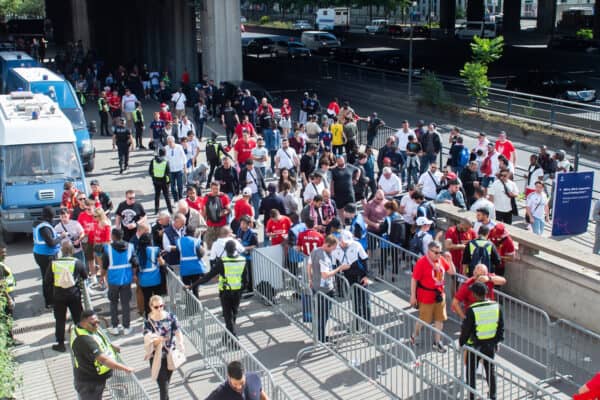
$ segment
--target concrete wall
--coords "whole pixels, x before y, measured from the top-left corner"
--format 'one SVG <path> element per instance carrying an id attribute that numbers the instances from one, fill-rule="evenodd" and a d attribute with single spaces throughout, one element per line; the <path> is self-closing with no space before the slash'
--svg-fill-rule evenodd
<path id="1" fill-rule="evenodd" d="M 600 294 L 600 256 L 592 254 L 582 254 L 579 249 L 569 246 L 568 241 L 559 241 L 548 238 L 540 241 L 540 237 L 524 229 L 507 226 L 513 240 L 518 247 L 516 261 L 506 263 L 506 277 L 508 282 L 503 291 L 540 308 L 546 311 L 551 317 L 568 319 L 596 332 L 600 332 L 600 305 L 598 301 Z M 440 203 L 437 207 L 439 216 L 446 218 L 447 222 L 440 227 L 443 229 L 465 217 L 475 222 L 475 213 L 462 211 L 450 205 Z"/>

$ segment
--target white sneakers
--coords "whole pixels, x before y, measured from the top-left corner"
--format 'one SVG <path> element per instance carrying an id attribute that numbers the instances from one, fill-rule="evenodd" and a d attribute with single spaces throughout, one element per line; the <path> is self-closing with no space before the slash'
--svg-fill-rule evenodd
<path id="1" fill-rule="evenodd" d="M 107 329 L 110 334 L 114 336 L 119 335 L 120 333 L 120 331 L 118 327 L 111 327 Z"/>
<path id="2" fill-rule="evenodd" d="M 112 335 L 115 336 L 120 335 L 121 329 L 124 336 L 130 335 L 132 332 L 133 331 L 131 327 L 129 328 L 123 328 L 122 325 L 117 326 L 119 327 L 111 327 L 106 330 Z"/>
<path id="3" fill-rule="evenodd" d="M 124 328 L 123 331 L 123 335 L 126 336 L 130 335 L 132 331 L 132 328 Z"/>

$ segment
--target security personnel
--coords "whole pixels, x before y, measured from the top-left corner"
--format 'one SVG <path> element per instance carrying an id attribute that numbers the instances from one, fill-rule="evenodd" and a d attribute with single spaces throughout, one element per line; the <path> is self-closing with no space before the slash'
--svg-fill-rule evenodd
<path id="1" fill-rule="evenodd" d="M 149 233 L 144 233 L 139 238 L 137 250 L 137 257 L 139 265 L 138 272 L 138 285 L 143 293 L 144 305 L 144 311 L 146 315 L 151 311 L 149 308 L 149 300 L 154 295 L 161 295 L 165 294 L 164 285 L 164 267 L 166 264 L 160 255 L 160 248 L 152 245 L 152 240 Z"/>
<path id="2" fill-rule="evenodd" d="M 137 149 L 145 149 L 142 139 L 143 135 L 144 127 L 144 120 L 142 107 L 140 102 L 136 102 L 136 109 L 132 114 L 135 130 L 135 141 Z"/>
<path id="3" fill-rule="evenodd" d="M 98 99 L 98 108 L 100 120 L 101 121 L 100 132 L 101 136 L 110 136 L 108 129 L 109 112 L 109 108 L 108 103 L 106 99 L 106 92 L 102 91 Z"/>
<path id="4" fill-rule="evenodd" d="M 119 347 L 111 343 L 104 333 L 98 329 L 99 321 L 94 311 L 90 310 L 82 311 L 80 323 L 72 326 L 70 344 L 74 359 L 74 380 L 75 388 L 80 399 L 93 400 L 101 400 L 107 379 L 111 377 L 113 369 L 120 370 L 131 373 L 133 369 L 116 361 L 116 353 L 120 351 Z"/>
<path id="5" fill-rule="evenodd" d="M 361 213 L 357 213 L 356 206 L 353 204 L 349 204 L 344 207 L 344 213 L 346 217 L 351 220 L 350 227 L 350 231 L 354 236 L 358 242 L 362 245 L 363 249 L 366 251 L 368 247 L 367 234 L 367 227 L 363 217 Z"/>
<path id="6" fill-rule="evenodd" d="M 34 258 L 40 269 L 41 273 L 44 299 L 46 308 L 50 308 L 52 304 L 52 282 L 45 280 L 47 270 L 50 268 L 52 262 L 56 257 L 59 252 L 61 240 L 67 236 L 65 232 L 58 235 L 54 229 L 52 223 L 55 216 L 55 210 L 50 206 L 45 206 L 42 210 L 39 220 L 34 223 L 33 234 L 33 250 Z"/>
<path id="7" fill-rule="evenodd" d="M 252 223 L 250 216 L 245 215 L 240 218 L 240 226 L 236 233 L 236 237 L 241 243 L 245 250 L 242 254 L 246 260 L 246 264 L 243 277 L 243 290 L 249 293 L 253 292 L 252 262 L 252 250 L 258 246 L 258 237 L 257 232 L 250 228 Z"/>
<path id="8" fill-rule="evenodd" d="M 61 244 L 61 249 L 62 257 L 52 261 L 51 268 L 47 270 L 46 280 L 53 282 L 53 300 L 55 323 L 55 335 L 57 344 L 53 345 L 52 349 L 59 352 L 65 352 L 66 350 L 64 343 L 65 337 L 65 328 L 67 308 L 69 309 L 72 319 L 75 324 L 79 322 L 82 308 L 80 285 L 87 277 L 87 271 L 84 265 L 80 260 L 73 257 L 74 249 L 72 242 L 69 240 L 64 240 Z"/>
<path id="9" fill-rule="evenodd" d="M 168 163 L 165 159 L 165 149 L 161 147 L 158 151 L 157 155 L 152 159 L 149 168 L 149 173 L 152 179 L 155 195 L 154 199 L 155 203 L 155 214 L 159 213 L 160 194 L 162 193 L 168 208 L 170 215 L 173 212 L 169 196 L 168 183 L 169 185 L 169 176 L 170 172 Z"/>
<path id="10" fill-rule="evenodd" d="M 214 277 L 219 275 L 219 279 L 218 286 L 223 315 L 227 329 L 236 337 L 235 324 L 241 299 L 242 279 L 246 263 L 246 259 L 242 256 L 238 255 L 236 248 L 236 244 L 234 240 L 229 240 L 225 245 L 225 256 L 217 259 L 210 271 L 192 285 L 208 283 Z"/>
<path id="11" fill-rule="evenodd" d="M 186 229 L 186 234 L 177 240 L 176 245 L 180 255 L 180 273 L 181 279 L 184 284 L 189 285 L 195 282 L 209 270 L 201 259 L 205 254 L 201 239 L 194 237 L 195 231 L 195 227 L 190 225 Z M 198 298 L 198 285 L 190 287 L 193 293 Z"/>
<path id="12" fill-rule="evenodd" d="M 117 125 L 113 129 L 113 134 L 112 145 L 113 151 L 117 149 L 118 150 L 119 166 L 120 174 L 128 168 L 129 154 L 130 149 L 133 149 L 134 143 L 131 131 L 126 127 L 126 120 L 123 116 L 118 119 Z"/>
<path id="13" fill-rule="evenodd" d="M 499 342 L 503 341 L 504 337 L 504 325 L 502 313 L 498 303 L 494 301 L 486 300 L 487 286 L 479 281 L 469 287 L 477 301 L 468 308 L 462 324 L 459 342 L 460 346 L 468 345 L 472 347 L 489 358 L 493 359 L 497 350 Z M 466 360 L 467 366 L 467 382 L 474 390 L 476 386 L 476 371 L 480 357 L 468 351 Z M 483 359 L 483 363 L 489 388 L 489 399 L 496 399 L 496 378 L 494 365 Z M 469 398 L 474 399 L 474 395 L 472 393 Z"/>

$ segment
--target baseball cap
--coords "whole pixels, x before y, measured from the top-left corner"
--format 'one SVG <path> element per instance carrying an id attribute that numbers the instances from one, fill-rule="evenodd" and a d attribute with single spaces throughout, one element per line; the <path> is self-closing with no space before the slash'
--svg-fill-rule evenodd
<path id="1" fill-rule="evenodd" d="M 417 218 L 416 222 L 417 226 L 429 225 L 433 224 L 433 221 L 432 221 L 427 218 L 422 216 L 422 217 Z"/>
<path id="2" fill-rule="evenodd" d="M 340 234 L 340 238 L 342 242 L 348 243 L 350 242 L 354 239 L 353 234 L 346 230 L 343 230 Z"/>
<path id="3" fill-rule="evenodd" d="M 95 185 L 99 185 L 99 181 L 97 179 L 93 179 L 90 181 L 90 185 L 92 186 Z"/>
<path id="4" fill-rule="evenodd" d="M 251 196 L 252 194 L 251 188 L 247 187 L 243 189 L 242 194 L 244 196 Z"/>
<path id="5" fill-rule="evenodd" d="M 480 282 L 474 282 L 469 288 L 469 290 L 473 292 L 475 295 L 480 296 L 484 296 L 486 295 L 488 290 L 486 285 L 484 283 Z"/>
<path id="6" fill-rule="evenodd" d="M 160 108 L 164 108 L 168 106 L 167 105 L 166 103 L 161 103 L 160 106 Z"/>

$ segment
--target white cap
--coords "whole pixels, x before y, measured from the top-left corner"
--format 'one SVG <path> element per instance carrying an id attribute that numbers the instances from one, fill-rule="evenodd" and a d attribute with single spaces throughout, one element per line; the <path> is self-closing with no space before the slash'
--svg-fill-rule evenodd
<path id="1" fill-rule="evenodd" d="M 245 187 L 242 192 L 242 195 L 245 196 L 251 196 L 252 194 L 252 192 L 250 188 L 249 187 Z"/>
<path id="2" fill-rule="evenodd" d="M 422 216 L 417 218 L 416 221 L 417 226 L 429 225 L 433 224 L 433 221 L 432 221 L 427 218 Z"/>
<path id="3" fill-rule="evenodd" d="M 347 230 L 343 230 L 340 234 L 340 238 L 342 242 L 349 243 L 353 241 L 354 239 L 354 235 L 353 237 L 352 233 Z"/>

